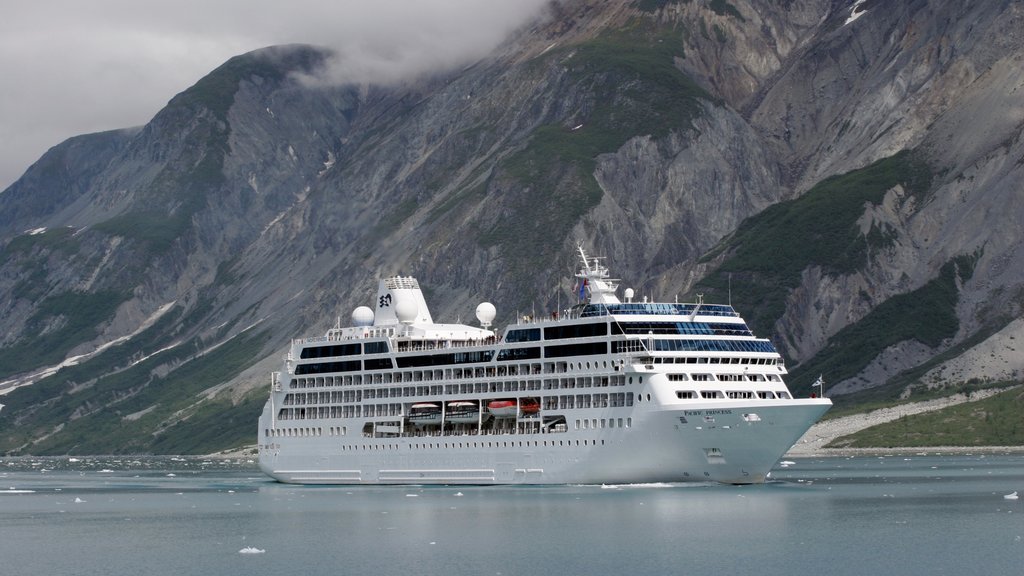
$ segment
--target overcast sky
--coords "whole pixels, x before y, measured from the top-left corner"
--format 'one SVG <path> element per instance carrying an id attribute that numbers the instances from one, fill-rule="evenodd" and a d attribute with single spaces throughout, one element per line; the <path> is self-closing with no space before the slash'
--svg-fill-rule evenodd
<path id="1" fill-rule="evenodd" d="M 0 25 L 0 191 L 4 190 L 49 148 L 74 135 L 145 124 L 174 96 L 232 56 L 269 45 L 303 42 L 331 47 L 344 54 L 345 68 L 353 79 L 390 77 L 429 67 L 458 65 L 486 54 L 511 31 L 538 15 L 547 0 L 169 0 L 158 2 L 133 0 L 17 0 L 5 3 Z"/>

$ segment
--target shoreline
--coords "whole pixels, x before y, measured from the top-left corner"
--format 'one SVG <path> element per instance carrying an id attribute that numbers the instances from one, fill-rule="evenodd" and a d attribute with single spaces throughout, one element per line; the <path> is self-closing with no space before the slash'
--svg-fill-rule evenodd
<path id="1" fill-rule="evenodd" d="M 942 398 L 878 409 L 864 413 L 823 420 L 816 423 L 786 452 L 784 457 L 871 455 L 882 454 L 952 453 L 961 454 L 977 452 L 994 453 L 999 452 L 1024 453 L 1024 446 L 958 446 L 842 448 L 827 448 L 826 446 L 838 438 L 849 435 L 864 429 L 896 420 L 905 416 L 938 410 L 951 406 L 984 399 L 1018 386 L 1003 388 L 981 390 L 968 395 L 961 393 Z"/>
<path id="2" fill-rule="evenodd" d="M 1024 455 L 1024 446 L 934 446 L 932 447 L 898 447 L 882 448 L 878 447 L 864 448 L 822 448 L 812 451 L 788 451 L 783 458 L 842 458 L 876 456 L 880 457 L 891 456 L 916 456 L 975 455 Z"/>

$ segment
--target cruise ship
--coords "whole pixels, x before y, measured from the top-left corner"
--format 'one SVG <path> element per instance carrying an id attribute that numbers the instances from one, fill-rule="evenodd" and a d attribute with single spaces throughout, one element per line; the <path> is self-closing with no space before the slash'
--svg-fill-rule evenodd
<path id="1" fill-rule="evenodd" d="M 481 326 L 434 323 L 417 280 L 400 276 L 382 279 L 372 307 L 361 306 L 353 310 L 351 326 L 330 328 L 324 336 L 293 340 L 281 371 L 270 374 L 270 395 L 259 420 L 259 467 L 280 482 L 315 484 L 611 484 L 696 481 L 744 484 L 764 482 L 776 462 L 832 404 L 826 397 L 794 398 L 782 379 L 787 374 L 783 359 L 769 340 L 756 337 L 731 305 L 692 303 L 635 302 L 630 288 L 618 299 L 618 284 L 600 258 L 591 257 L 579 246 L 578 305 L 551 314 L 520 317 L 500 333 L 490 328 L 497 312 L 491 303 L 480 303 L 475 312 Z"/>

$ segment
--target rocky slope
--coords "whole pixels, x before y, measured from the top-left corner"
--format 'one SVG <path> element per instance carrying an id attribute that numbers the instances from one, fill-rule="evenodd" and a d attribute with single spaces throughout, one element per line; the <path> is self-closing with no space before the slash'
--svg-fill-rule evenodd
<path id="1" fill-rule="evenodd" d="M 146 127 L 78 137 L 53 148 L 0 196 L 0 387 L 9 390 L 0 419 L 0 450 L 15 453 L 207 451 L 251 440 L 269 369 L 274 369 L 290 337 L 320 333 L 369 298 L 380 274 L 413 274 L 426 286 L 436 320 L 468 318 L 480 299 L 498 304 L 500 325 L 524 310 L 547 310 L 570 298 L 571 246 L 582 239 L 641 295 L 687 298 L 699 290 L 710 300 L 729 298 L 787 354 L 798 390 L 824 371 L 835 392 L 898 395 L 913 385 L 957 385 L 968 379 L 1020 379 L 1019 354 L 1013 346 L 1024 286 L 1021 219 L 1024 106 L 1021 2 L 905 2 L 576 0 L 552 4 L 547 13 L 478 63 L 393 85 L 326 85 L 310 81 L 332 56 L 314 47 L 288 46 L 237 56 L 176 97 Z M 982 350 L 991 355 L 991 370 L 969 370 Z"/>

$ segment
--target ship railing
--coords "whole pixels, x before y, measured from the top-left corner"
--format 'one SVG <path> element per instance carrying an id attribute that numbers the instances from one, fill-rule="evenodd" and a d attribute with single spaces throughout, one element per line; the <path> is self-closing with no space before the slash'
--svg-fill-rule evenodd
<path id="1" fill-rule="evenodd" d="M 490 338 L 459 340 L 438 339 L 420 340 L 398 340 L 394 342 L 396 352 L 427 351 L 443 349 L 477 347 L 496 344 L 497 337 L 488 337 Z"/>

